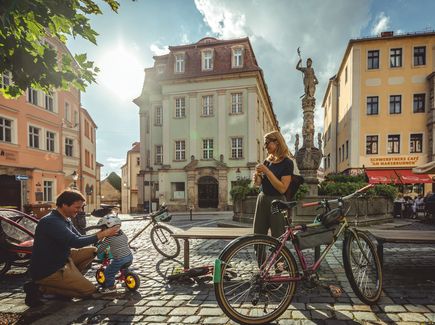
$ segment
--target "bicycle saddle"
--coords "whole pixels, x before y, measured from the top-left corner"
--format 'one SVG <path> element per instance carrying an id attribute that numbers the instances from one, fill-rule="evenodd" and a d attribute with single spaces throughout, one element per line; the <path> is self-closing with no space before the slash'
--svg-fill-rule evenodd
<path id="1" fill-rule="evenodd" d="M 279 211 L 284 210 L 290 209 L 296 206 L 297 205 L 297 201 L 292 201 L 288 202 L 280 200 L 273 200 L 271 204 L 271 210 L 272 214 L 274 213 L 278 213 Z"/>

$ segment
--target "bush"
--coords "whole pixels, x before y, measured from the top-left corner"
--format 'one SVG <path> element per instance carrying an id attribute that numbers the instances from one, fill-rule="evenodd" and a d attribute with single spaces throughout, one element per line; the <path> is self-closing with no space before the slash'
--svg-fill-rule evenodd
<path id="1" fill-rule="evenodd" d="M 235 182 L 235 186 L 230 190 L 230 194 L 233 201 L 238 200 L 242 200 L 246 198 L 248 196 L 255 196 L 257 195 L 259 191 L 258 189 L 251 186 L 251 180 L 247 179 L 241 179 Z"/>

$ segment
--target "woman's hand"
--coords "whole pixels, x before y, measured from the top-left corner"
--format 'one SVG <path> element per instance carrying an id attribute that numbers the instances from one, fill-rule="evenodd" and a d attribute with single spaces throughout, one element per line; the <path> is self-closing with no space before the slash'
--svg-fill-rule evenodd
<path id="1" fill-rule="evenodd" d="M 256 172 L 259 174 L 267 174 L 268 171 L 269 173 L 269 168 L 263 164 L 257 164 L 256 167 Z"/>
<path id="2" fill-rule="evenodd" d="M 252 181 L 253 179 L 254 186 L 260 187 L 258 186 L 260 186 L 262 182 L 262 178 L 260 174 L 256 172 L 254 174 L 253 172 Z"/>

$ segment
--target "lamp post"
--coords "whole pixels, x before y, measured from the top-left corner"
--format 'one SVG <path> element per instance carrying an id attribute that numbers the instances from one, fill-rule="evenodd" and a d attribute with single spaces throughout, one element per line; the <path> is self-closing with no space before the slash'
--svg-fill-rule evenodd
<path id="1" fill-rule="evenodd" d="M 77 184 L 78 176 L 79 176 L 77 172 L 75 171 L 74 171 L 71 176 L 72 176 L 73 182 L 73 189 L 77 189 Z"/>
<path id="2" fill-rule="evenodd" d="M 238 182 L 241 178 L 240 173 L 241 175 L 241 173 L 239 166 L 236 170 L 236 178 Z"/>

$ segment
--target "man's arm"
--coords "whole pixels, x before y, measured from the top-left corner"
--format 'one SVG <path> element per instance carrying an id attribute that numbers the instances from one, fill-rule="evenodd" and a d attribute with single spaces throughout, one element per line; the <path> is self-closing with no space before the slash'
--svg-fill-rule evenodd
<path id="1" fill-rule="evenodd" d="M 297 64 L 296 67 L 297 70 L 304 72 L 305 70 L 305 69 L 301 67 L 301 65 L 302 59 L 300 59 Z"/>

